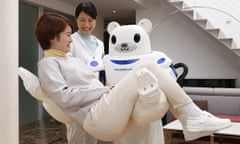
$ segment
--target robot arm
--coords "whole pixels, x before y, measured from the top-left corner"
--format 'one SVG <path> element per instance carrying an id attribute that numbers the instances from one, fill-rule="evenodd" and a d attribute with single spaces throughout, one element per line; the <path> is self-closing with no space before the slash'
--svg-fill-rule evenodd
<path id="1" fill-rule="evenodd" d="M 159 86 L 157 78 L 147 69 L 145 68 L 143 68 L 141 69 L 136 72 L 138 87 L 138 91 L 139 97 L 148 97 L 150 98 L 154 96 L 154 95 L 158 95 L 159 93 L 158 88 L 159 90 Z M 154 99 L 153 102 L 155 101 Z"/>
<path id="2" fill-rule="evenodd" d="M 175 79 L 177 78 L 177 72 L 174 66 L 173 65 L 172 61 L 165 53 L 157 51 L 153 51 L 153 53 L 157 58 L 155 60 L 156 63 L 160 65 L 160 66 L 168 71 L 171 76 Z"/>
<path id="3" fill-rule="evenodd" d="M 139 97 L 136 103 L 133 113 L 133 118 L 135 122 L 139 125 L 145 125 L 153 121 L 161 119 L 165 114 L 169 108 L 167 100 L 163 91 L 159 88 L 159 84 L 157 78 L 153 75 L 154 74 L 144 67 L 136 72 L 138 87 L 138 91 Z"/>

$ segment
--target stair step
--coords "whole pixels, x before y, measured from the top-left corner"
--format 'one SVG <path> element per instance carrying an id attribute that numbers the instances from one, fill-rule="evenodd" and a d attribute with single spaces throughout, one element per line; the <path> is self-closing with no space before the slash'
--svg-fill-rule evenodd
<path id="1" fill-rule="evenodd" d="M 183 7 L 184 2 L 182 1 L 174 1 L 172 2 L 171 2 L 173 6 L 177 8 L 178 9 L 182 9 Z"/>
<path id="2" fill-rule="evenodd" d="M 194 21 L 203 28 L 205 29 L 207 24 L 207 21 L 209 20 L 205 19 L 195 19 Z"/>
<path id="3" fill-rule="evenodd" d="M 240 55 L 240 48 L 234 48 L 236 49 L 232 49 L 239 57 Z"/>
<path id="4" fill-rule="evenodd" d="M 195 23 L 196 23 L 204 29 L 206 30 L 209 29 L 214 29 L 214 26 L 206 19 L 194 19 Z"/>
<path id="5" fill-rule="evenodd" d="M 218 28 L 214 28 L 216 29 L 206 29 L 207 33 L 208 32 L 216 38 L 218 38 L 220 34 L 220 29 Z"/>
<path id="6" fill-rule="evenodd" d="M 226 46 L 231 49 L 233 48 L 233 38 L 219 38 L 220 41 Z"/>
<path id="7" fill-rule="evenodd" d="M 186 9 L 188 10 L 182 10 L 182 11 L 184 14 L 185 15 L 192 19 L 194 19 L 194 10 L 190 9 Z"/>

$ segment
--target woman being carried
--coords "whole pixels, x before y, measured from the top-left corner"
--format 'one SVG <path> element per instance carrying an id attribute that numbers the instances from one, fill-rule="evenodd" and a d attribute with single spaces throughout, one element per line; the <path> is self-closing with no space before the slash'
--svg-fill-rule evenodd
<path id="1" fill-rule="evenodd" d="M 110 89 L 102 85 L 102 84 L 94 73 L 81 59 L 67 55 L 70 50 L 72 27 L 68 19 L 63 16 L 52 13 L 46 13 L 41 16 L 36 25 L 35 33 L 40 44 L 44 51 L 44 57 L 38 62 L 38 73 L 42 88 L 63 110 L 76 123 L 88 133 L 96 138 L 108 141 L 114 141 L 121 137 L 128 130 L 128 126 L 135 122 L 132 118 L 134 114 L 135 105 L 138 99 L 144 97 L 147 99 L 152 96 L 157 100 L 165 94 L 172 111 L 182 124 L 183 126 L 183 132 L 186 140 L 193 140 L 203 136 L 209 135 L 213 133 L 217 130 L 231 126 L 231 121 L 228 119 L 221 119 L 214 116 L 207 112 L 203 111 L 194 104 L 192 100 L 165 70 L 152 62 L 142 63 L 127 74 L 114 88 Z M 150 93 L 145 95 L 142 84 L 144 84 L 146 79 L 140 77 L 146 75 L 151 80 L 155 81 L 154 86 L 150 85 L 153 89 Z"/>

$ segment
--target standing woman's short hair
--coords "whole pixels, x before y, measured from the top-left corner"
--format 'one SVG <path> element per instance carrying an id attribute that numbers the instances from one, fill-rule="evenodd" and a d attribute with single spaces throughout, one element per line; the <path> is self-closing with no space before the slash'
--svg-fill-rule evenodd
<path id="1" fill-rule="evenodd" d="M 56 13 L 51 13 L 47 12 L 49 13 L 44 13 L 38 20 L 35 27 L 35 34 L 39 42 L 42 49 L 49 49 L 50 47 L 50 40 L 54 39 L 56 36 L 59 37 L 59 34 L 64 31 L 68 24 L 72 29 L 72 25 L 69 19 L 61 15 L 55 14 Z"/>
<path id="2" fill-rule="evenodd" d="M 75 18 L 77 19 L 80 13 L 83 12 L 84 12 L 90 16 L 92 17 L 90 18 L 96 19 L 97 15 L 97 11 L 96 8 L 93 3 L 89 2 L 81 2 L 77 7 L 75 11 Z"/>

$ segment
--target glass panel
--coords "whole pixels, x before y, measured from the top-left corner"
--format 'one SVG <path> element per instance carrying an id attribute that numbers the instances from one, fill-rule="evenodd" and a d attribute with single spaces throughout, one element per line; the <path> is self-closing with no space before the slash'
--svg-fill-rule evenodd
<path id="1" fill-rule="evenodd" d="M 38 52 L 38 44 L 35 38 L 34 31 L 34 29 L 35 23 L 38 17 L 38 8 L 24 3 L 20 2 L 19 7 L 19 66 L 22 66 L 26 68 L 32 72 L 36 74 L 37 70 Z M 25 91 L 21 80 L 19 82 L 19 116 L 20 126 L 24 125 L 37 120 L 39 117 L 39 105 L 37 101 Z"/>

